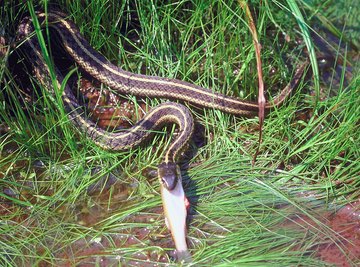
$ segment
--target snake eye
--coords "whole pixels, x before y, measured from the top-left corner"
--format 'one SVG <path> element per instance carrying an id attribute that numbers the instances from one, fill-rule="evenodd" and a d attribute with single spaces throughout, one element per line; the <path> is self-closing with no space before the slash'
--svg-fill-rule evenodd
<path id="1" fill-rule="evenodd" d="M 179 179 L 178 173 L 179 174 L 178 166 L 174 163 L 161 163 L 158 167 L 158 174 L 160 181 L 165 188 L 170 191 L 172 191 L 176 186 Z"/>

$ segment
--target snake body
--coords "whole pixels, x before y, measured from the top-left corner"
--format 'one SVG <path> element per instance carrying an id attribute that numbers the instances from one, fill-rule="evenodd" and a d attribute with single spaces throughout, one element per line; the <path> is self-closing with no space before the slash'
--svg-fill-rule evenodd
<path id="1" fill-rule="evenodd" d="M 76 25 L 62 13 L 57 11 L 41 12 L 36 12 L 36 17 L 27 17 L 22 20 L 18 29 L 18 40 L 25 40 L 24 45 L 28 47 L 36 76 L 46 88 L 60 88 L 64 80 L 59 71 L 54 70 L 55 74 L 56 86 L 50 77 L 51 73 L 44 59 L 38 40 L 41 36 L 41 31 L 36 31 L 34 26 L 51 27 L 58 33 L 63 47 L 66 51 L 82 69 L 95 78 L 119 93 L 144 97 L 175 99 L 206 108 L 213 108 L 237 116 L 255 116 L 258 112 L 258 104 L 217 93 L 205 88 L 180 80 L 137 74 L 126 71 L 114 65 L 98 52 L 94 50 L 82 35 Z M 93 122 L 84 117 L 82 109 L 70 87 L 66 84 L 61 96 L 68 115 L 73 123 L 84 132 L 98 145 L 106 149 L 115 150 L 124 150 L 133 148 L 142 144 L 149 139 L 154 131 L 159 129 L 166 124 L 173 123 L 177 124 L 179 128 L 179 133 L 166 150 L 163 158 L 158 167 L 159 179 L 168 190 L 175 188 L 178 178 L 176 163 L 181 150 L 185 147 L 189 140 L 193 131 L 193 118 L 187 107 L 177 103 L 167 102 L 154 108 L 141 120 L 129 129 L 119 132 L 109 132 L 101 129 Z M 264 106 L 266 110 L 281 104 L 301 78 L 305 67 L 304 63 L 296 71 L 292 80 L 271 103 L 267 102 Z"/>

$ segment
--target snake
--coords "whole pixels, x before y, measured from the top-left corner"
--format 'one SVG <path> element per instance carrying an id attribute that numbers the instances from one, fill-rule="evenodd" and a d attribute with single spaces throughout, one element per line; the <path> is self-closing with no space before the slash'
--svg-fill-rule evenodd
<path id="1" fill-rule="evenodd" d="M 17 29 L 17 39 L 26 48 L 25 53 L 31 61 L 34 73 L 42 85 L 54 91 L 56 87 L 59 91 L 66 111 L 70 121 L 97 145 L 107 150 L 129 150 L 148 142 L 156 131 L 169 124 L 176 124 L 179 132 L 174 136 L 164 152 L 157 169 L 159 179 L 163 186 L 171 191 L 175 188 L 179 180 L 179 171 L 178 160 L 181 153 L 186 147 L 193 133 L 194 123 L 190 110 L 182 104 L 175 102 L 165 102 L 153 108 L 140 120 L 129 129 L 113 132 L 99 128 L 96 123 L 87 118 L 73 91 L 57 68 L 51 69 L 51 64 L 45 60 L 46 50 L 38 43 L 43 38 L 41 30 L 48 27 L 54 30 L 60 38 L 60 45 L 81 69 L 91 76 L 112 89 L 117 93 L 123 95 L 131 95 L 148 98 L 164 98 L 192 104 L 198 107 L 216 109 L 235 116 L 245 116 L 249 117 L 258 115 L 259 108 L 257 103 L 218 93 L 206 88 L 191 83 L 176 79 L 138 74 L 126 71 L 112 63 L 92 47 L 87 40 L 83 37 L 75 23 L 65 14 L 57 10 L 47 10 L 47 12 L 36 11 L 34 16 L 29 15 L 22 19 Z M 298 67 L 291 82 L 270 102 L 265 102 L 265 110 L 281 105 L 301 79 L 306 65 L 305 63 Z"/>
<path id="2" fill-rule="evenodd" d="M 82 71 L 109 87 L 119 95 L 131 95 L 148 98 L 164 98 L 190 104 L 198 107 L 216 109 L 235 116 L 256 116 L 260 110 L 257 103 L 218 93 L 206 88 L 191 83 L 176 79 L 138 74 L 126 71 L 113 64 L 91 46 L 87 40 L 83 37 L 75 23 L 65 14 L 57 10 L 48 10 L 47 12 L 37 11 L 29 16 L 24 17 L 19 24 L 17 32 L 17 39 L 25 55 L 31 63 L 33 72 L 42 86 L 53 94 L 61 97 L 66 114 L 71 122 L 97 145 L 108 150 L 129 150 L 142 145 L 149 141 L 158 130 L 170 124 L 175 124 L 179 127 L 177 134 L 173 136 L 169 144 L 164 151 L 157 170 L 165 216 L 175 244 L 178 260 L 185 262 L 192 262 L 186 240 L 186 226 L 187 208 L 185 202 L 186 198 L 182 184 L 181 172 L 178 162 L 181 152 L 185 150 L 192 136 L 194 129 L 194 122 L 192 114 L 187 106 L 176 102 L 165 102 L 153 108 L 140 120 L 130 128 L 119 131 L 108 131 L 101 128 L 93 121 L 87 118 L 82 107 L 72 89 L 67 83 L 67 76 L 63 76 L 59 69 L 53 66 L 46 47 L 40 43 L 45 44 L 41 29 L 51 28 L 58 34 L 60 45 Z M 265 103 L 265 112 L 281 105 L 301 80 L 308 62 L 306 61 L 296 68 L 293 78 L 272 101 Z"/>

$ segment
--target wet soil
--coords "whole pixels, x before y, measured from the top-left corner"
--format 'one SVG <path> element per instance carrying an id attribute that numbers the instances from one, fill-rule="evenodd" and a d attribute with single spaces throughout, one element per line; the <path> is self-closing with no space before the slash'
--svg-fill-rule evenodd
<path id="1" fill-rule="evenodd" d="M 340 208 L 336 212 L 324 211 L 317 211 L 317 215 L 313 217 L 302 215 L 296 217 L 292 217 L 285 221 L 282 226 L 304 233 L 304 236 L 311 235 L 315 232 L 313 243 L 317 244 L 310 248 L 306 248 L 307 251 L 324 261 L 335 266 L 350 267 L 359 266 L 360 262 L 360 200 L 350 203 Z M 318 231 L 314 231 L 314 229 L 319 229 L 320 226 L 322 230 Z M 296 248 L 300 249 L 300 246 Z"/>

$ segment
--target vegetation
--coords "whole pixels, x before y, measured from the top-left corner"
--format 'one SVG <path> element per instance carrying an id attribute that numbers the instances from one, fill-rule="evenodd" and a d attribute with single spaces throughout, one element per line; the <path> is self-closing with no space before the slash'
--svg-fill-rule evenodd
<path id="1" fill-rule="evenodd" d="M 333 212 L 359 199 L 360 149 L 359 119 L 360 107 L 359 42 L 359 20 L 360 4 L 350 0 L 334 1 L 254 1 L 248 2 L 259 37 L 265 85 L 269 94 L 274 96 L 291 80 L 297 64 L 305 59 L 309 50 L 312 63 L 307 76 L 283 107 L 274 110 L 265 119 L 263 137 L 256 163 L 251 164 L 258 145 L 258 120 L 254 118 L 236 118 L 218 111 L 192 109 L 199 126 L 189 152 L 184 157 L 182 167 L 186 192 L 192 205 L 188 235 L 189 243 L 195 264 L 202 266 L 330 266 L 331 262 L 320 251 L 327 246 L 336 246 L 350 267 L 359 264 L 360 258 L 348 247 L 356 241 L 342 235 L 329 224 Z M 114 266 L 147 266 L 176 264 L 171 258 L 173 246 L 162 216 L 159 184 L 149 170 L 156 168 L 163 149 L 169 140 L 170 131 L 160 132 L 148 146 L 125 152 L 106 151 L 95 146 L 83 133 L 79 133 L 69 121 L 60 100 L 39 85 L 30 72 L 13 73 L 14 58 L 22 43 L 16 42 L 5 53 L 0 64 L 0 116 L 1 128 L 0 149 L 0 266 L 37 266 L 83 264 Z M 56 7 L 70 15 L 92 46 L 122 68 L 133 72 L 181 79 L 227 94 L 256 101 L 258 79 L 253 42 L 244 11 L 238 2 L 209 0 L 205 1 L 71 1 L 60 0 L 20 3 L 6 1 L 0 9 L 1 17 L 0 31 L 9 42 L 14 40 L 17 23 L 34 9 Z M 16 78 L 23 75 L 29 79 L 28 84 L 18 84 Z M 154 106 L 162 100 L 144 99 L 149 106 Z M 136 98 L 127 96 L 128 100 L 141 110 Z M 52 37 L 43 32 L 45 39 Z"/>

